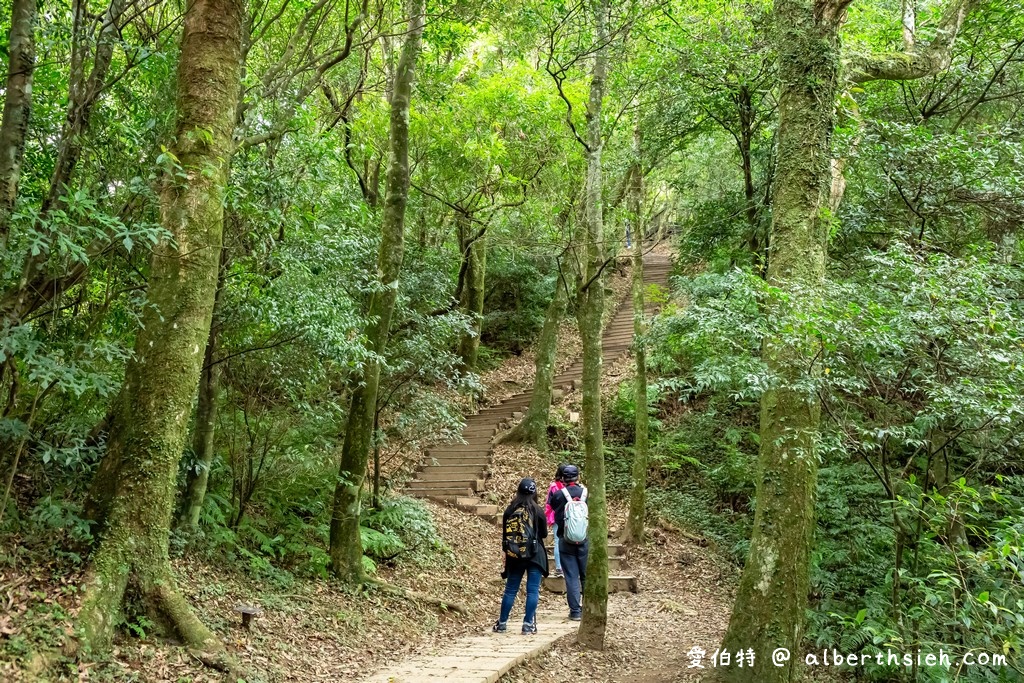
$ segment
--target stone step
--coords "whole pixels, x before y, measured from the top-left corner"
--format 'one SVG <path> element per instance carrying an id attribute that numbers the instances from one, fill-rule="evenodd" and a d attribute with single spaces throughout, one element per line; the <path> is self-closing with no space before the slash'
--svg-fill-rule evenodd
<path id="1" fill-rule="evenodd" d="M 403 495 L 419 498 L 427 498 L 441 502 L 452 502 L 459 497 L 466 497 L 471 496 L 474 492 L 468 487 L 459 487 L 457 488 L 407 488 L 402 491 Z"/>
<path id="2" fill-rule="evenodd" d="M 482 516 L 492 516 L 498 514 L 499 510 L 497 505 L 483 503 L 478 497 L 458 497 L 453 502 L 454 506 L 463 511 L 468 512 Z"/>
<path id="3" fill-rule="evenodd" d="M 478 464 L 482 463 L 487 465 L 490 461 L 490 454 L 478 454 L 463 453 L 459 454 L 441 454 L 427 457 L 423 462 L 423 466 L 448 466 Z"/>
<path id="4" fill-rule="evenodd" d="M 472 444 L 447 444 L 445 445 L 434 446 L 425 451 L 428 458 L 451 453 L 490 453 L 491 447 Z"/>
<path id="5" fill-rule="evenodd" d="M 490 465 L 482 462 L 474 463 L 452 465 L 440 465 L 420 464 L 417 469 L 418 472 L 425 473 L 445 474 L 452 475 L 450 478 L 455 478 L 459 475 L 465 475 L 469 476 L 474 475 L 479 472 L 485 472 L 489 470 Z"/>
<path id="6" fill-rule="evenodd" d="M 624 546 L 619 543 L 608 543 L 607 550 L 609 557 L 624 557 L 625 555 Z M 549 555 L 553 552 L 552 539 L 549 537 L 546 542 L 546 545 Z"/>
<path id="7" fill-rule="evenodd" d="M 431 482 L 466 481 L 484 479 L 483 475 L 484 469 L 480 468 L 458 470 L 453 472 L 440 467 L 431 467 L 419 472 L 413 481 Z"/>
<path id="8" fill-rule="evenodd" d="M 608 593 L 625 592 L 638 593 L 638 582 L 635 576 L 608 576 Z M 559 593 L 565 593 L 565 582 L 564 577 L 559 577 L 549 576 L 543 579 L 543 587 L 550 592 Z"/>
<path id="9" fill-rule="evenodd" d="M 482 479 L 463 477 L 465 478 L 457 478 L 426 480 L 416 479 L 409 481 L 406 488 L 413 489 L 456 489 L 469 490 L 471 493 L 481 491 L 484 485 L 484 480 Z"/>
<path id="10" fill-rule="evenodd" d="M 616 556 L 608 558 L 609 569 L 609 573 L 613 575 L 624 575 L 628 574 L 628 566 L 624 557 L 620 556 Z M 554 571 L 554 556 L 550 549 L 548 551 L 549 567 L 552 572 Z"/>

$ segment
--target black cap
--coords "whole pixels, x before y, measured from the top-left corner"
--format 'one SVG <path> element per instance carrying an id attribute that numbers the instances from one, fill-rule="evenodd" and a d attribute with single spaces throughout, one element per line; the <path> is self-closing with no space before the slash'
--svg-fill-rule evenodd
<path id="1" fill-rule="evenodd" d="M 573 482 L 578 480 L 580 472 L 578 467 L 574 465 L 567 465 L 564 469 L 562 478 L 564 482 Z"/>
<path id="2" fill-rule="evenodd" d="M 519 482 L 518 489 L 518 493 L 523 494 L 536 494 L 537 488 L 535 480 L 531 478 L 524 478 Z"/>

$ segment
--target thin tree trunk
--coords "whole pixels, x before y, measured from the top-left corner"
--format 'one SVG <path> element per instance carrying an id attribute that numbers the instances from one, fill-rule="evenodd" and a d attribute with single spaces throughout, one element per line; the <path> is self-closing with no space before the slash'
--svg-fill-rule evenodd
<path id="1" fill-rule="evenodd" d="M 5 249 L 9 232 L 9 218 L 16 199 L 31 110 L 33 77 L 35 62 L 35 49 L 34 32 L 37 12 L 35 0 L 13 0 L 11 12 L 11 24 L 8 47 L 8 67 L 2 121 L 0 125 L 0 250 Z"/>
<path id="2" fill-rule="evenodd" d="M 916 0 L 903 0 L 902 5 L 902 34 L 904 50 L 908 52 L 914 50 L 916 39 Z"/>
<path id="3" fill-rule="evenodd" d="M 472 372 L 476 367 L 481 335 L 485 293 L 486 249 L 486 234 L 473 234 L 472 225 L 468 219 L 460 216 L 461 249 L 465 263 L 464 285 L 461 294 L 461 303 L 464 313 L 471 318 L 472 331 L 463 336 L 460 343 L 460 353 L 463 371 Z"/>
<path id="4" fill-rule="evenodd" d="M 547 309 L 545 319 L 537 345 L 534 386 L 530 404 L 522 421 L 499 439 L 499 443 L 528 443 L 540 449 L 547 449 L 547 431 L 552 394 L 555 363 L 557 355 L 558 331 L 566 306 L 566 283 L 563 275 L 560 271 L 556 280 L 555 291 Z"/>
<path id="5" fill-rule="evenodd" d="M 762 355 L 772 371 L 780 377 L 781 386 L 765 393 L 761 401 L 760 453 L 755 516 L 751 544 L 722 649 L 729 651 L 752 649 L 757 654 L 753 667 L 718 667 L 716 675 L 733 681 L 778 683 L 796 680 L 809 584 L 809 565 L 814 519 L 814 498 L 817 475 L 816 446 L 821 407 L 816 397 L 797 387 L 814 360 L 814 338 L 766 338 Z M 808 311 L 816 305 L 815 297 L 825 280 L 827 222 L 821 219 L 830 184 L 830 140 L 834 125 L 834 105 L 839 74 L 838 5 L 807 0 L 775 0 L 780 72 L 778 151 L 767 280 L 789 296 L 787 306 Z M 793 656 L 784 666 L 777 666 L 769 655 L 777 648 L 787 648 Z M 781 304 L 768 315 L 787 316 Z"/>
<path id="6" fill-rule="evenodd" d="M 582 404 L 586 478 L 588 490 L 590 552 L 583 594 L 583 614 L 577 640 L 584 648 L 602 650 L 604 646 L 608 612 L 608 560 L 607 541 L 608 525 L 601 408 L 602 344 L 602 321 L 604 306 L 604 287 L 600 274 L 604 259 L 602 203 L 602 171 L 601 160 L 603 145 L 601 122 L 602 102 L 608 65 L 607 32 L 608 0 L 595 0 L 592 4 L 596 48 L 587 109 L 587 164 L 584 199 L 586 258 L 578 315 L 583 351 Z"/>
<path id="7" fill-rule="evenodd" d="M 215 297 L 213 320 L 208 337 L 200 380 L 193 438 L 193 450 L 196 462 L 195 467 L 189 473 L 179 523 L 183 528 L 193 529 L 197 527 L 208 486 L 210 470 L 213 462 L 220 387 L 221 365 L 215 362 L 218 348 L 220 327 L 217 323 L 218 312 L 224 285 L 225 262 L 222 255 L 219 271 L 217 290 Z"/>
<path id="8" fill-rule="evenodd" d="M 737 99 L 740 125 L 739 146 L 744 183 L 745 207 L 745 212 L 749 229 L 748 248 L 750 252 L 756 259 L 760 252 L 759 219 L 754 187 L 752 161 L 753 117 L 752 99 L 748 85 L 744 85 L 739 88 Z"/>
<path id="9" fill-rule="evenodd" d="M 365 365 L 363 383 L 353 394 L 334 497 L 330 534 L 330 552 L 331 570 L 336 576 L 351 582 L 362 582 L 365 578 L 362 565 L 362 547 L 359 526 L 361 497 L 372 441 L 380 372 L 379 358 L 385 354 L 391 319 L 397 298 L 403 254 L 405 214 L 409 192 L 409 111 L 416 61 L 419 53 L 424 23 L 424 0 L 409 0 L 409 28 L 397 66 L 391 103 L 390 132 L 390 158 L 387 178 L 378 266 L 380 290 L 371 295 L 367 314 L 372 322 L 366 333 L 373 356 Z"/>
<path id="10" fill-rule="evenodd" d="M 174 152 L 188 176 L 185 180 L 166 177 L 161 194 L 161 222 L 172 236 L 156 245 L 151 261 L 147 305 L 136 343 L 136 353 L 127 371 L 120 413 L 116 416 L 108 448 L 121 454 L 122 467 L 106 530 L 85 579 L 83 603 L 77 621 L 82 640 L 89 654 L 108 651 L 129 585 L 149 615 L 178 636 L 209 664 L 227 669 L 232 665 L 219 639 L 199 621 L 177 589 L 167 552 L 177 475 L 193 401 L 197 389 L 214 305 L 223 228 L 223 197 L 232 148 L 232 132 L 240 91 L 244 5 L 240 0 L 195 0 L 186 11 L 178 72 L 177 119 Z"/>
<path id="11" fill-rule="evenodd" d="M 80 158 L 94 105 L 105 87 L 115 42 L 119 36 L 121 17 L 128 6 L 128 0 L 113 0 L 102 16 L 92 68 L 87 79 L 84 74 L 86 43 L 84 25 L 89 17 L 85 0 L 75 0 L 73 7 L 74 22 L 67 111 L 48 192 L 42 202 L 40 213 L 44 216 L 56 207 L 65 195 Z M 7 320 L 17 323 L 82 280 L 87 269 L 85 263 L 76 263 L 65 273 L 54 276 L 44 271 L 50 253 L 41 251 L 26 258 L 17 284 L 7 290 L 0 299 L 0 309 Z M 94 258 L 106 248 L 109 240 L 96 238 L 85 250 L 89 258 Z"/>
<path id="12" fill-rule="evenodd" d="M 70 86 L 68 110 L 61 136 L 61 143 L 55 163 L 48 193 L 42 205 L 42 213 L 48 213 L 65 196 L 68 185 L 80 159 L 84 143 L 84 135 L 88 128 L 93 107 L 106 85 L 106 79 L 112 60 L 115 43 L 119 39 L 121 17 L 129 4 L 128 0 L 112 0 L 102 18 L 92 68 L 87 79 L 73 78 Z M 78 66 L 72 70 L 80 71 L 84 61 L 85 42 L 81 32 L 76 36 L 77 41 L 73 48 L 79 53 L 73 58 L 73 64 Z M 75 3 L 85 13 L 85 3 Z"/>
<path id="13" fill-rule="evenodd" d="M 634 400 L 636 413 L 635 420 L 634 459 L 632 466 L 632 487 L 626 529 L 626 543 L 643 541 L 646 510 L 646 481 L 647 475 L 649 418 L 648 414 L 646 352 L 644 338 L 646 331 L 643 260 L 643 175 L 640 160 L 640 130 L 636 129 L 634 136 L 634 152 L 635 158 L 630 190 L 629 211 L 635 237 L 633 256 L 632 295 L 634 326 L 634 354 L 636 363 L 635 394 Z"/>

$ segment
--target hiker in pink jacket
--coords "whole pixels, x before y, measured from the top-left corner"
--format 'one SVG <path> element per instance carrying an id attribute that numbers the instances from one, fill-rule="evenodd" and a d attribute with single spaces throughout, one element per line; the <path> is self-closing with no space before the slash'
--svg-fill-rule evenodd
<path id="1" fill-rule="evenodd" d="M 552 537 L 557 538 L 557 528 L 555 525 L 555 514 L 551 504 L 551 498 L 553 494 L 557 494 L 559 490 L 565 487 L 562 481 L 563 471 L 567 464 L 563 463 L 558 465 L 556 472 L 554 481 L 550 484 L 545 506 L 545 512 L 548 526 L 552 528 Z M 557 539 L 554 544 L 554 560 L 555 564 L 554 577 L 562 576 L 562 571 L 560 561 L 560 556 Z"/>

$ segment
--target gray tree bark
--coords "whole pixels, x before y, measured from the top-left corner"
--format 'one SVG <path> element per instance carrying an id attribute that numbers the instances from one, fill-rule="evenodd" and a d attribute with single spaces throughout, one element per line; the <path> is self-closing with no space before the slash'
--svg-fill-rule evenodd
<path id="1" fill-rule="evenodd" d="M 2 119 L 0 126 L 0 251 L 6 247 L 9 230 L 10 213 L 16 200 L 31 110 L 33 77 L 35 64 L 35 46 L 34 33 L 36 21 L 36 0 L 13 0 L 12 4 L 8 48 L 8 69 Z"/>

